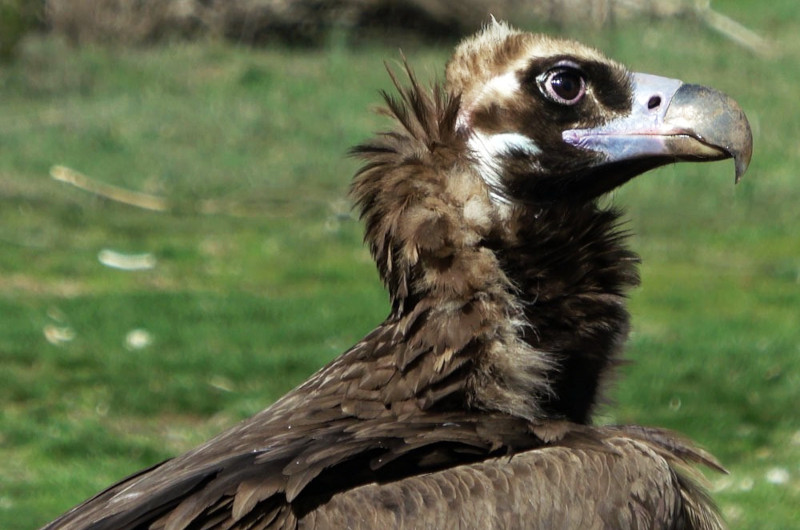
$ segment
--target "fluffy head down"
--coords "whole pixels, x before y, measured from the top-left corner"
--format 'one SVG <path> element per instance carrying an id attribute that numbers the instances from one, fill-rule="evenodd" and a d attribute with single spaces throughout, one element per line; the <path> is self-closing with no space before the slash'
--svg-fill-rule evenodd
<path id="1" fill-rule="evenodd" d="M 456 124 L 457 130 L 465 137 L 494 198 L 503 201 L 550 202 L 591 199 L 620 184 L 618 180 L 602 175 L 596 179 L 595 165 L 602 159 L 595 153 L 564 144 L 562 133 L 567 129 L 595 127 L 631 111 L 631 74 L 625 67 L 607 58 L 596 50 L 576 42 L 516 31 L 504 23 L 493 22 L 481 32 L 461 43 L 448 64 L 446 72 L 447 91 L 461 98 Z M 556 89 L 565 89 L 564 83 L 583 83 L 582 92 L 576 101 L 562 101 L 553 90 L 553 82 L 561 83 Z"/>

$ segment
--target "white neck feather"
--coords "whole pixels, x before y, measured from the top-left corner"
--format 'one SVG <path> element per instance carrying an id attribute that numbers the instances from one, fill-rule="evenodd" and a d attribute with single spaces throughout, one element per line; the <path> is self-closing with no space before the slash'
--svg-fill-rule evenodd
<path id="1" fill-rule="evenodd" d="M 507 204 L 511 203 L 502 192 L 504 188 L 502 157 L 513 152 L 522 152 L 529 155 L 536 155 L 540 153 L 540 149 L 531 138 L 516 132 L 489 134 L 485 134 L 479 131 L 474 131 L 468 141 L 468 145 L 477 162 L 480 175 L 489 186 L 492 199 L 496 202 Z"/>

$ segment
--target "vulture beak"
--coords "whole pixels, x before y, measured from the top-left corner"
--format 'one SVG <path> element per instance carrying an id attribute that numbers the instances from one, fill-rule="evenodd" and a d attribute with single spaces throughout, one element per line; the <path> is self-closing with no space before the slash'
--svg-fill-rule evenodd
<path id="1" fill-rule="evenodd" d="M 752 152 L 752 135 L 748 121 L 740 106 L 731 97 L 712 89 L 697 85 L 685 84 L 678 80 L 634 72 L 632 79 L 633 92 L 631 112 L 626 116 L 613 119 L 599 127 L 565 130 L 561 135 L 565 142 L 576 147 L 603 153 L 608 163 L 649 160 L 664 163 L 680 160 L 709 161 L 733 158 L 735 163 L 735 179 L 737 183 L 748 167 Z"/>

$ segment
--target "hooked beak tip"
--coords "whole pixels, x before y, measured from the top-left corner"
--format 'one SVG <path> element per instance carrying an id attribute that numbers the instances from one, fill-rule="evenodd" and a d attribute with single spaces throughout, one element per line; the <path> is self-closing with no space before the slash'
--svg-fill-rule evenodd
<path id="1" fill-rule="evenodd" d="M 674 96 L 664 120 L 685 125 L 687 133 L 701 139 L 705 143 L 720 148 L 726 156 L 734 159 L 735 167 L 735 183 L 739 182 L 749 166 L 752 154 L 752 132 L 748 121 L 744 112 L 735 100 L 723 93 L 703 86 L 686 84 L 680 87 Z"/>

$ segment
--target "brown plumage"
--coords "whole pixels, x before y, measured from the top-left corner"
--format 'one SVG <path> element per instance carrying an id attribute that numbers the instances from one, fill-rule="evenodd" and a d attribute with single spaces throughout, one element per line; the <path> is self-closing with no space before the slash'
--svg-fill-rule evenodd
<path id="1" fill-rule="evenodd" d="M 667 431 L 637 427 L 589 425 L 602 382 L 616 361 L 629 327 L 624 293 L 638 282 L 635 255 L 625 247 L 616 211 L 601 208 L 594 199 L 644 170 L 679 159 L 737 158 L 737 176 L 749 159 L 749 130 L 738 106 L 713 91 L 716 103 L 655 77 L 659 92 L 647 95 L 647 108 L 664 116 L 648 123 L 644 148 L 639 122 L 631 126 L 642 90 L 651 82 L 579 44 L 518 32 L 498 22 L 460 45 L 448 66 L 446 85 L 427 91 L 408 70 L 408 87 L 395 80 L 400 98 L 386 95 L 386 114 L 396 122 L 396 128 L 353 150 L 365 162 L 351 189 L 366 225 L 366 240 L 391 296 L 391 313 L 376 330 L 275 404 L 190 452 L 129 477 L 63 515 L 45 528 L 628 528 L 720 528 L 722 524 L 710 501 L 685 473 L 692 463 L 721 469 L 713 458 Z M 669 101 L 702 98 L 706 107 L 723 111 L 733 125 L 718 133 L 715 119 L 700 112 L 676 133 Z M 663 121 L 671 128 L 659 137 L 652 131 Z"/>

